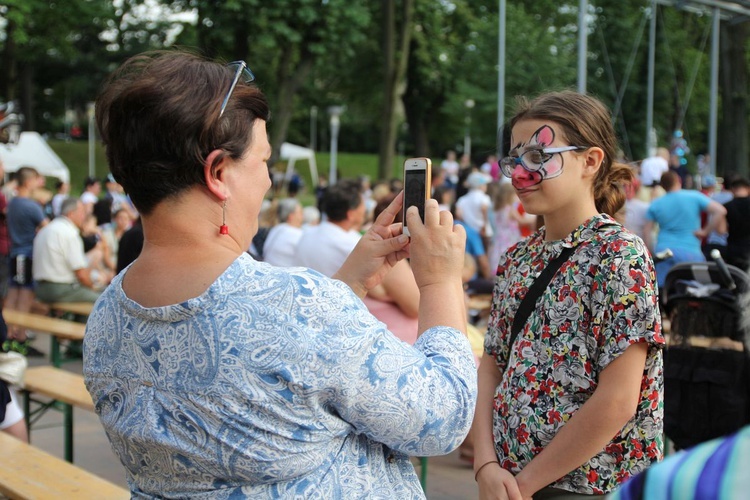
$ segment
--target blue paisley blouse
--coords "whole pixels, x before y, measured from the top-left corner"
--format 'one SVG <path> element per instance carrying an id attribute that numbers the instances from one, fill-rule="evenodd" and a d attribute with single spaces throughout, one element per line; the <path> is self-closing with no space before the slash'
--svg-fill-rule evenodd
<path id="1" fill-rule="evenodd" d="M 115 453 L 126 468 L 129 486 L 134 497 L 199 498 L 425 498 L 409 457 L 447 454 L 460 444 L 470 427 L 476 400 L 476 372 L 470 344 L 459 331 L 445 327 L 431 328 L 411 347 L 396 338 L 368 312 L 360 299 L 343 283 L 303 268 L 276 268 L 242 254 L 201 296 L 172 306 L 145 309 L 125 296 L 121 286 L 123 271 L 99 298 L 89 319 L 84 342 L 84 378 Z"/>
<path id="2" fill-rule="evenodd" d="M 643 470 L 662 458 L 663 402 L 662 348 L 664 344 L 655 284 L 654 266 L 642 240 L 605 215 L 598 215 L 587 221 L 562 240 L 545 242 L 543 229 L 509 249 L 500 262 L 485 345 L 486 353 L 493 357 L 503 375 L 500 385 L 495 389 L 493 429 L 495 448 L 501 466 L 515 474 L 540 453 L 569 419 L 591 396 L 597 387 L 599 374 L 632 344 L 644 341 L 649 347 L 641 384 L 640 400 L 635 415 L 600 453 L 551 485 L 576 493 L 599 494 L 610 492 L 631 476 Z M 508 345 L 510 330 L 516 312 L 529 287 L 550 261 L 558 256 L 565 246 L 577 248 L 553 278 L 512 346 Z"/>

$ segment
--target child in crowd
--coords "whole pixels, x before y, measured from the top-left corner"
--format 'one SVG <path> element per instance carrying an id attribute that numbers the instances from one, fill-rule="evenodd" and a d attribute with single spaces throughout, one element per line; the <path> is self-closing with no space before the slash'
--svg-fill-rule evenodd
<path id="1" fill-rule="evenodd" d="M 522 225 L 530 226 L 534 223 L 536 218 L 527 214 L 523 216 L 518 210 L 519 200 L 511 183 L 492 182 L 488 191 L 491 197 L 493 210 L 492 218 L 494 229 L 493 243 L 490 252 L 490 267 L 494 270 L 501 257 L 509 247 L 522 239 L 521 230 Z"/>
<path id="2" fill-rule="evenodd" d="M 622 185 L 633 177 L 629 166 L 613 162 L 617 148 L 608 110 L 595 98 L 569 91 L 545 94 L 532 101 L 519 100 L 519 109 L 511 122 L 510 152 L 500 163 L 527 212 L 544 216 L 545 226 L 506 251 L 499 263 L 483 357 L 480 364 L 478 402 L 472 431 L 475 447 L 474 467 L 481 498 L 568 498 L 573 496 L 605 494 L 662 457 L 662 337 L 653 263 L 641 239 L 626 230 L 612 218 L 626 201 Z M 547 268 L 552 277 L 548 284 L 538 276 Z M 537 288 L 539 300 L 522 301 Z"/>

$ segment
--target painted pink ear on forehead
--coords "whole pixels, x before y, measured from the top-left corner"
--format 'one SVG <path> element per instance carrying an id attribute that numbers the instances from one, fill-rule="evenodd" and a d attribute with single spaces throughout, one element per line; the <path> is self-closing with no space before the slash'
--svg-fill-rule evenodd
<path id="1" fill-rule="evenodd" d="M 539 145 L 543 147 L 551 145 L 555 139 L 555 133 L 553 129 L 548 125 L 544 125 L 537 130 L 532 137 L 530 142 Z"/>

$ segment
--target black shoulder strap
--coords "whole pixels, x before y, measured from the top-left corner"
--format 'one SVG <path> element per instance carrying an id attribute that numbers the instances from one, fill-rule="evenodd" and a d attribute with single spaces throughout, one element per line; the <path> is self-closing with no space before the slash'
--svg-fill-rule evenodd
<path id="1" fill-rule="evenodd" d="M 559 269 L 569 258 L 574 251 L 576 247 L 565 247 L 557 258 L 551 261 L 547 266 L 540 274 L 529 288 L 518 309 L 514 318 L 511 330 L 511 337 L 508 345 L 510 349 L 515 341 L 517 336 L 523 327 L 534 308 L 538 299 L 547 288 L 551 280 Z"/>

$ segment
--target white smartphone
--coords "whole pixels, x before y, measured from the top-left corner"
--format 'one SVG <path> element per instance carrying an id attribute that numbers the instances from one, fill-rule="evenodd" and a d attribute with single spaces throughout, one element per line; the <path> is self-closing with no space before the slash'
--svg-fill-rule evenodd
<path id="1" fill-rule="evenodd" d="M 424 219 L 425 201 L 431 196 L 431 160 L 428 158 L 421 157 L 417 158 L 410 158 L 404 161 L 404 190 L 403 213 L 403 233 L 409 237 L 409 233 L 406 220 L 406 211 L 411 206 L 417 206 L 422 222 Z"/>

